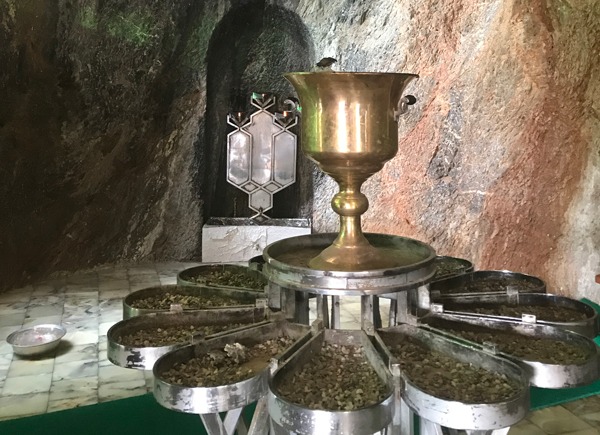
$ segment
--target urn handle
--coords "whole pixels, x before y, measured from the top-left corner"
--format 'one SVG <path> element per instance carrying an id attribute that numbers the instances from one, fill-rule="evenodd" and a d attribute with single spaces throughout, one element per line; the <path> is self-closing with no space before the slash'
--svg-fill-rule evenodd
<path id="1" fill-rule="evenodd" d="M 412 95 L 406 95 L 400 99 L 397 110 L 394 113 L 396 121 L 398 120 L 399 116 L 407 112 L 408 110 L 408 106 L 414 105 L 417 101 L 416 97 Z"/>

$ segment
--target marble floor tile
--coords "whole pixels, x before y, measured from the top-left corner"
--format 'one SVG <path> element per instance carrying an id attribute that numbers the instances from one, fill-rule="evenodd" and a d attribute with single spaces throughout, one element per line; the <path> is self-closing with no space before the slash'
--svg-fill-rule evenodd
<path id="1" fill-rule="evenodd" d="M 49 391 L 52 379 L 52 373 L 47 373 L 43 374 L 36 374 L 24 376 L 12 377 L 8 377 L 6 378 L 2 392 L 2 396 L 21 395 L 36 393 L 48 392 Z"/>
<path id="2" fill-rule="evenodd" d="M 535 411 L 528 415 L 527 419 L 540 428 L 549 435 L 556 435 L 568 433 L 591 428 L 586 422 L 579 418 L 569 411 L 561 406 L 551 408 L 547 408 Z"/>
<path id="3" fill-rule="evenodd" d="M 107 336 L 101 336 L 99 337 L 98 346 L 98 351 L 106 351 L 108 346 Z"/>
<path id="4" fill-rule="evenodd" d="M 21 327 L 25 328 L 37 325 L 46 324 L 61 324 L 62 315 L 53 315 L 53 316 L 25 318 Z"/>
<path id="5" fill-rule="evenodd" d="M 36 285 L 35 284 L 31 297 L 35 297 L 56 296 L 64 292 L 64 286 L 51 283 L 41 283 Z"/>
<path id="6" fill-rule="evenodd" d="M 63 340 L 59 346 L 55 359 L 55 364 L 60 364 L 78 361 L 88 361 L 97 358 L 98 354 L 98 343 L 93 343 L 74 346 Z"/>
<path id="7" fill-rule="evenodd" d="M 123 320 L 123 315 L 122 310 L 117 310 L 119 311 L 112 311 L 103 313 L 101 312 L 99 317 L 98 320 L 99 324 L 111 322 L 117 322 Z"/>
<path id="8" fill-rule="evenodd" d="M 52 358 L 37 360 L 20 359 L 19 357 L 14 357 L 9 367 L 8 374 L 9 377 L 18 377 L 42 374 L 52 374 L 54 367 L 55 360 Z"/>
<path id="9" fill-rule="evenodd" d="M 600 395 L 596 395 L 594 396 L 588 397 L 580 400 L 564 404 L 563 407 L 571 412 L 576 415 L 587 414 L 595 412 L 600 412 Z"/>
<path id="10" fill-rule="evenodd" d="M 126 288 L 111 289 L 101 290 L 99 293 L 99 301 L 103 301 L 113 299 L 117 299 L 121 300 L 126 297 L 129 293 L 129 284 Z"/>
<path id="11" fill-rule="evenodd" d="M 534 424 L 530 422 L 526 421 L 526 423 L 517 425 L 513 427 L 509 430 L 508 435 L 546 435 L 546 433 L 540 428 Z"/>
<path id="12" fill-rule="evenodd" d="M 103 366 L 99 367 L 98 375 L 100 384 L 101 385 L 105 383 L 126 382 L 144 379 L 144 374 L 142 370 L 128 369 L 117 366 L 110 364 L 112 365 Z"/>
<path id="13" fill-rule="evenodd" d="M 12 356 L 13 349 L 12 351 L 12 346 L 9 344 L 4 340 L 0 340 L 0 355 L 9 354 L 9 352 Z"/>
<path id="14" fill-rule="evenodd" d="M 69 399 L 73 399 L 81 396 L 92 397 L 97 400 L 98 382 L 98 376 L 92 376 L 90 377 L 85 377 L 73 379 L 64 379 L 52 382 L 50 389 L 49 400 L 51 401 Z"/>
<path id="15" fill-rule="evenodd" d="M 123 298 L 112 298 L 108 299 L 100 299 L 98 304 L 99 310 L 99 317 L 105 317 L 107 314 L 122 313 L 123 307 Z"/>
<path id="16" fill-rule="evenodd" d="M 30 301 L 26 300 L 22 301 L 6 302 L 0 303 L 0 316 L 19 314 L 25 314 Z"/>
<path id="17" fill-rule="evenodd" d="M 69 379 L 74 379 L 98 376 L 98 362 L 97 357 L 91 359 L 68 362 L 56 364 L 54 368 L 52 379 L 54 382 Z"/>
<path id="18" fill-rule="evenodd" d="M 2 304 L 8 304 L 22 302 L 28 302 L 33 292 L 33 286 L 27 286 L 21 288 L 8 290 L 3 292 L 1 296 Z"/>
<path id="19" fill-rule="evenodd" d="M 8 371 L 9 368 L 11 364 L 13 357 L 12 351 L 11 353 L 1 354 L 0 355 L 0 371 Z"/>
<path id="20" fill-rule="evenodd" d="M 599 435 L 600 431 L 597 430 L 599 429 L 591 428 L 590 429 L 586 429 L 574 431 L 566 432 L 561 435 Z"/>
<path id="21" fill-rule="evenodd" d="M 584 414 L 577 414 L 577 416 L 591 426 L 597 429 L 598 430 L 600 430 L 600 408 L 596 408 L 597 410 L 596 412 L 592 412 Z"/>
<path id="22" fill-rule="evenodd" d="M 15 328 L 15 330 L 19 329 L 23 322 L 25 318 L 25 311 L 20 313 L 8 314 L 0 314 L 0 328 L 5 327 L 10 327 Z"/>
<path id="23" fill-rule="evenodd" d="M 58 306 L 62 307 L 64 300 L 64 295 L 48 295 L 46 296 L 35 296 L 30 299 L 28 307 L 28 312 L 32 309 L 37 307 Z"/>
<path id="24" fill-rule="evenodd" d="M 143 377 L 139 379 L 118 382 L 104 383 L 100 383 L 98 390 L 98 401 L 99 403 L 122 398 L 131 397 L 147 394 L 147 391 L 145 379 Z"/>
<path id="25" fill-rule="evenodd" d="M 86 406 L 93 405 L 98 403 L 98 396 L 96 390 L 95 392 L 91 393 L 84 392 L 75 397 L 63 399 L 55 400 L 50 400 L 48 403 L 47 412 L 53 412 L 70 409 L 76 408 L 82 406 Z"/>
<path id="26" fill-rule="evenodd" d="M 109 280 L 100 282 L 99 287 L 99 292 L 102 293 L 103 291 L 124 290 L 122 291 L 128 290 L 129 286 L 129 281 L 127 277 L 123 279 Z"/>
<path id="27" fill-rule="evenodd" d="M 53 305 L 40 306 L 36 306 L 28 309 L 25 316 L 25 319 L 37 319 L 41 318 L 50 317 L 62 316 L 64 308 L 61 304 L 51 304 Z"/>
<path id="28" fill-rule="evenodd" d="M 74 291 L 80 291 L 80 289 L 88 288 L 91 292 L 93 288 L 97 289 L 99 280 L 97 273 L 86 273 L 84 274 L 79 274 L 69 275 L 66 280 L 65 292 Z"/>
<path id="29" fill-rule="evenodd" d="M 116 323 L 118 322 L 114 321 L 110 321 L 108 322 L 104 322 L 99 324 L 98 329 L 100 335 L 103 336 L 107 335 L 108 330 Z"/>
<path id="30" fill-rule="evenodd" d="M 48 400 L 49 394 L 47 393 L 33 394 L 27 394 L 15 396 L 4 396 L 0 397 L 0 418 L 12 418 L 29 415 L 45 413 L 48 406 Z"/>
<path id="31" fill-rule="evenodd" d="M 7 337 L 12 333 L 21 329 L 21 325 L 17 326 L 13 326 L 4 326 L 0 327 L 0 340 L 6 340 Z M 12 348 L 10 348 L 11 350 L 12 352 Z"/>
<path id="32" fill-rule="evenodd" d="M 149 283 L 143 283 L 135 284 L 137 283 L 132 283 L 130 287 L 130 294 L 137 291 L 160 286 L 160 281 L 155 281 L 157 282 Z"/>
<path id="33" fill-rule="evenodd" d="M 160 285 L 164 286 L 171 285 L 175 285 L 177 284 L 177 280 L 176 277 L 160 277 Z"/>
<path id="34" fill-rule="evenodd" d="M 68 341 L 74 346 L 86 344 L 93 344 L 98 342 L 98 330 L 96 326 L 96 329 L 68 331 L 63 340 Z"/>
<path id="35" fill-rule="evenodd" d="M 360 330 L 361 326 L 359 322 L 354 321 L 350 320 L 352 321 L 341 321 L 340 323 L 340 327 L 341 329 L 354 330 Z"/>

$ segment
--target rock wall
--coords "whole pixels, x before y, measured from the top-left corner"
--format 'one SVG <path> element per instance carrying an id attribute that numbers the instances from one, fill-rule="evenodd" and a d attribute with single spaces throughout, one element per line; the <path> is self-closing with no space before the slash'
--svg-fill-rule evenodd
<path id="1" fill-rule="evenodd" d="M 405 235 L 430 242 L 439 253 L 471 259 L 479 269 L 510 269 L 543 277 L 553 292 L 600 300 L 600 288 L 593 280 L 600 267 L 600 221 L 594 218 L 600 204 L 599 166 L 600 138 L 599 106 L 600 100 L 600 4 L 593 2 L 496 1 L 476 2 L 455 0 L 448 2 L 380 2 L 376 8 L 366 2 L 328 3 L 320 13 L 329 18 L 330 24 L 315 29 L 316 51 L 340 56 L 345 69 L 417 72 L 422 77 L 407 90 L 420 100 L 400 122 L 399 154 L 382 171 L 366 183 L 363 190 L 370 199 L 370 209 L 364 216 L 365 230 Z M 318 230 L 333 229 L 338 221 L 331 211 L 323 212 L 326 202 L 320 198 L 317 217 Z M 325 181 L 315 190 L 330 198 L 335 190 L 330 181 Z M 307 1 L 301 15 L 314 15 L 319 4 Z"/>
<path id="2" fill-rule="evenodd" d="M 478 268 L 510 269 L 538 275 L 547 281 L 552 291 L 600 300 L 600 287 L 592 281 L 600 269 L 600 221 L 595 218 L 600 202 L 600 4 L 593 1 L 491 0 L 483 3 L 464 0 L 411 2 L 404 0 L 275 0 L 271 1 L 213 0 L 58 0 L 4 0 L 0 2 L 0 236 L 0 288 L 58 269 L 74 269 L 103 263 L 145 259 L 190 259 L 199 257 L 201 226 L 220 197 L 214 189 L 220 159 L 214 139 L 223 133 L 208 128 L 230 102 L 211 97 L 209 79 L 218 83 L 227 58 L 242 68 L 228 76 L 262 84 L 290 68 L 303 68 L 322 56 L 334 56 L 345 71 L 413 71 L 421 76 L 408 90 L 419 99 L 399 125 L 399 154 L 363 186 L 372 206 L 364 217 L 365 230 L 411 236 L 431 243 L 439 253 L 470 258 Z M 294 192 L 298 215 L 312 215 L 317 232 L 337 230 L 337 218 L 328 206 L 336 186 L 303 162 L 303 184 Z M 295 40 L 287 55 L 280 45 L 271 54 L 266 43 L 229 51 L 215 37 L 236 41 L 230 30 L 243 9 L 258 23 L 247 33 L 274 41 Z M 286 93 L 285 82 L 278 82 L 273 89 Z"/>

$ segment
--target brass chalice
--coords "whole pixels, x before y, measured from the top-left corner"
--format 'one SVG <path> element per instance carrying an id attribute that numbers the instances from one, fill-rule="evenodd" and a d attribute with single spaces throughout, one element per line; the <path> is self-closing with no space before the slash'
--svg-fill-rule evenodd
<path id="1" fill-rule="evenodd" d="M 364 236 L 361 227 L 361 216 L 368 208 L 368 200 L 361 190 L 362 184 L 372 175 L 382 169 L 384 163 L 396 155 L 398 147 L 397 117 L 400 112 L 402 93 L 409 82 L 418 76 L 414 74 L 384 73 L 305 72 L 284 74 L 296 89 L 302 108 L 302 148 L 305 154 L 338 183 L 339 191 L 332 200 L 332 208 L 340 217 L 340 230 L 334 242 L 308 263 L 312 269 L 331 271 L 354 271 L 393 268 L 403 265 L 396 255 L 381 248 L 373 247 Z"/>

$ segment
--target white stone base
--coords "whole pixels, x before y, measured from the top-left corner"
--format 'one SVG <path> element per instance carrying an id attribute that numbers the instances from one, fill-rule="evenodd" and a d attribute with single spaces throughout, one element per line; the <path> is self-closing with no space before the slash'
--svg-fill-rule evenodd
<path id="1" fill-rule="evenodd" d="M 224 224 L 214 225 L 209 222 L 202 229 L 202 262 L 227 262 L 244 261 L 261 254 L 266 246 L 281 239 L 297 236 L 311 234 L 311 226 L 297 226 L 269 225 L 270 221 L 266 221 L 264 225 L 228 225 Z"/>

